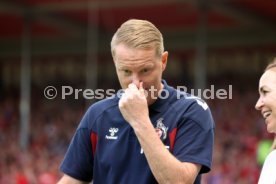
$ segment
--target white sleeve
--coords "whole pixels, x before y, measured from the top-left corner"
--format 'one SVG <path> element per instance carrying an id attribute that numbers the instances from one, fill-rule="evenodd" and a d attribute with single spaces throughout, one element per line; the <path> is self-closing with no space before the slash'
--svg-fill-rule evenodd
<path id="1" fill-rule="evenodd" d="M 275 184 L 276 182 L 276 150 L 273 150 L 266 158 L 262 169 L 258 184 Z"/>

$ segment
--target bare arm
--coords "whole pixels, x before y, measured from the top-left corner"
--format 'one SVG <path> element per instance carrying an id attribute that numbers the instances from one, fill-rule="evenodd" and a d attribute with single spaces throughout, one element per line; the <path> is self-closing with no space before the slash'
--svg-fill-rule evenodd
<path id="1" fill-rule="evenodd" d="M 64 174 L 64 175 L 57 184 L 88 184 L 88 182 L 81 181 L 71 177 L 71 176 Z"/>
<path id="2" fill-rule="evenodd" d="M 201 165 L 185 162 L 181 162 L 178 160 L 169 152 L 155 132 L 153 126 L 138 126 L 135 128 L 135 132 L 142 147 L 152 172 L 155 177 L 160 184 L 164 183 L 168 184 L 171 183 L 176 184 L 181 183 L 186 184 L 190 184 L 194 183 L 196 177 L 201 169 Z M 147 123 L 146 125 L 152 125 L 148 123 Z"/>

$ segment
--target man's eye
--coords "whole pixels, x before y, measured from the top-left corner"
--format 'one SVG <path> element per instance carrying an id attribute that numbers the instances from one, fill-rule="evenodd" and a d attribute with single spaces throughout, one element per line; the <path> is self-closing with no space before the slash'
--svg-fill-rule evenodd
<path id="1" fill-rule="evenodd" d="M 148 69 L 144 69 L 143 68 L 142 73 L 146 73 L 150 70 Z"/>
<path id="2" fill-rule="evenodd" d="M 131 73 L 130 70 L 124 70 L 122 71 L 126 74 L 130 74 Z"/>

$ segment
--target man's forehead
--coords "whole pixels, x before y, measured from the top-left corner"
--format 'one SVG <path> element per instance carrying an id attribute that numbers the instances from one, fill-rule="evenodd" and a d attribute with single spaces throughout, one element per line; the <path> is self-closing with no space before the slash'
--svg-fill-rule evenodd
<path id="1" fill-rule="evenodd" d="M 130 62 L 115 62 L 116 67 L 121 68 L 131 67 L 136 68 L 151 67 L 153 66 L 153 63 L 149 62 L 139 63 L 133 63 L 129 61 Z"/>

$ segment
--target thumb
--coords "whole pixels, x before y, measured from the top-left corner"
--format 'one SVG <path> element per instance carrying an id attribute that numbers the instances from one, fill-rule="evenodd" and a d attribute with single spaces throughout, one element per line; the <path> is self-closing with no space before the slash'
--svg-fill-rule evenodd
<path id="1" fill-rule="evenodd" d="M 139 85 L 139 91 L 142 93 L 144 93 L 143 82 L 140 82 Z"/>
<path id="2" fill-rule="evenodd" d="M 143 82 L 140 82 L 139 85 L 139 90 L 140 94 L 144 97 L 143 98 L 147 99 L 148 93 L 147 92 L 143 87 Z"/>

